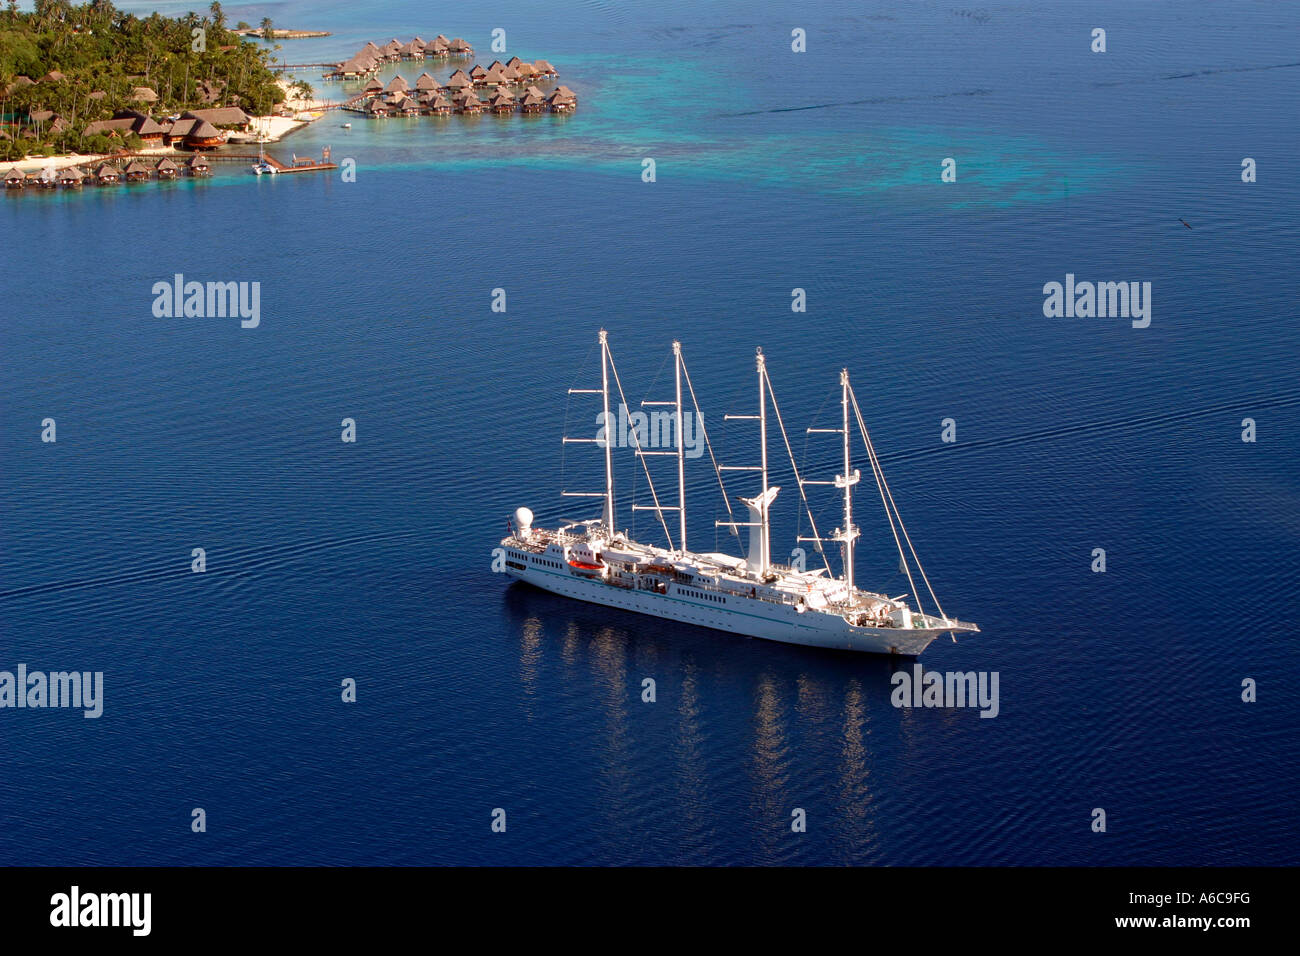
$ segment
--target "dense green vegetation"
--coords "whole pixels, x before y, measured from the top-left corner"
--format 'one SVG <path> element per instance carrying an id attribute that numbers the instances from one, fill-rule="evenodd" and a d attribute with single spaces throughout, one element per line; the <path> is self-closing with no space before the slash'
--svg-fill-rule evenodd
<path id="1" fill-rule="evenodd" d="M 0 116 L 11 139 L 0 138 L 0 158 L 11 159 L 30 153 L 99 151 L 106 143 L 90 142 L 104 137 L 81 137 L 87 122 L 111 118 L 120 109 L 137 109 L 158 117 L 198 108 L 232 105 L 256 115 L 269 114 L 284 95 L 267 64 L 270 53 L 264 46 L 243 39 L 229 30 L 219 2 L 211 3 L 207 17 L 191 13 L 173 20 L 156 13 L 144 18 L 117 10 L 108 0 L 95 0 L 76 7 L 65 0 L 36 0 L 33 12 L 20 12 L 14 0 L 8 0 L 8 8 L 0 12 Z M 155 102 L 138 101 L 132 91 L 144 86 L 158 94 Z M 53 120 L 32 120 L 48 109 L 67 126 L 56 131 Z M 62 79 L 43 80 L 52 70 L 64 75 Z M 17 78 L 24 76 L 36 82 L 30 86 Z"/>

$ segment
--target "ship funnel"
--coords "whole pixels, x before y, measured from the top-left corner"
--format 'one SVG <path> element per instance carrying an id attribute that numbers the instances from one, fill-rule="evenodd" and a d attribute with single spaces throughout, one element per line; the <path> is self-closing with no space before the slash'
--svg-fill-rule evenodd
<path id="1" fill-rule="evenodd" d="M 514 512 L 514 519 L 517 529 L 519 537 L 523 539 L 528 539 L 531 533 L 531 525 L 535 517 L 529 508 L 521 507 Z"/>
<path id="2" fill-rule="evenodd" d="M 749 508 L 749 547 L 747 553 L 747 562 L 749 570 L 760 576 L 766 573 L 770 566 L 770 555 L 768 531 L 768 514 L 771 504 L 781 489 L 777 486 L 772 486 L 764 493 L 751 498 L 738 499 Z"/>

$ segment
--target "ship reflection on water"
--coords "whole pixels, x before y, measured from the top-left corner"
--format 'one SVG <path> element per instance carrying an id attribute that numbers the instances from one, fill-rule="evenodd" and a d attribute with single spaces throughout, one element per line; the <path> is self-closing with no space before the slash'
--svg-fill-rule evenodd
<path id="1" fill-rule="evenodd" d="M 873 781 L 882 755 L 871 748 L 881 743 L 892 763 L 907 746 L 900 714 L 889 705 L 890 675 L 902 663 L 883 658 L 789 646 L 581 604 L 516 583 L 505 591 L 506 638 L 517 641 L 520 704 L 529 721 L 548 722 L 555 707 L 589 730 L 585 738 L 569 741 L 572 751 L 587 758 L 596 799 L 591 821 L 594 841 L 603 833 L 644 833 L 648 853 L 668 863 L 718 863 L 735 862 L 862 864 L 880 860 Z M 792 832 L 795 809 L 806 812 L 808 833 Z M 722 845 L 743 839 L 730 861 Z M 533 705 L 544 700 L 551 712 Z"/>

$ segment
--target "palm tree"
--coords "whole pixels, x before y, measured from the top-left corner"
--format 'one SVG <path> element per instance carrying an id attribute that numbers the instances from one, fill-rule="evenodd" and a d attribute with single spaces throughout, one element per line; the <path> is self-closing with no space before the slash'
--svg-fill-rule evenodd
<path id="1" fill-rule="evenodd" d="M 215 28 L 219 30 L 224 28 L 225 20 L 225 15 L 218 0 L 213 0 L 209 8 L 210 14 Z"/>
<path id="2" fill-rule="evenodd" d="M 262 35 L 265 40 L 272 40 L 274 36 L 272 21 L 270 17 L 264 17 L 261 22 Z"/>

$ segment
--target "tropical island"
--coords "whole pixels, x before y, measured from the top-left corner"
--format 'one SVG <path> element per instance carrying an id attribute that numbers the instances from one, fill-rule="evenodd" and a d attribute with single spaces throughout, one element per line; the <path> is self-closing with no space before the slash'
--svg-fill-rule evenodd
<path id="1" fill-rule="evenodd" d="M 0 15 L 0 161 L 68 154 L 105 154 L 120 150 L 135 151 L 172 140 L 184 147 L 199 129 L 213 141 L 234 127 L 249 128 L 251 118 L 271 116 L 282 103 L 309 99 L 312 88 L 305 82 L 286 83 L 268 66 L 273 51 L 229 29 L 220 2 L 212 2 L 205 17 L 192 13 L 173 19 L 156 13 L 144 18 L 118 10 L 107 0 L 95 0 L 75 7 L 66 0 L 36 0 L 33 12 L 21 12 L 12 0 Z M 274 35 L 270 20 L 264 20 L 261 35 Z"/>

